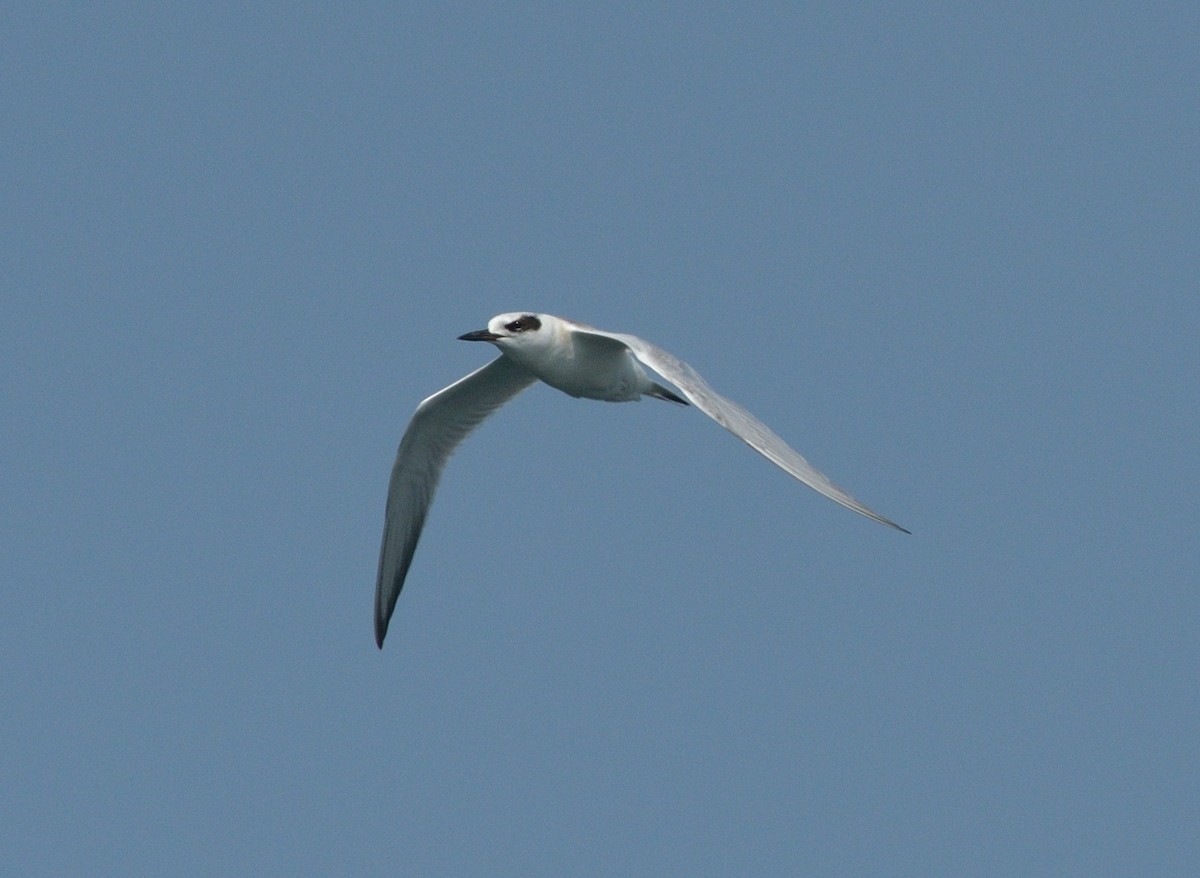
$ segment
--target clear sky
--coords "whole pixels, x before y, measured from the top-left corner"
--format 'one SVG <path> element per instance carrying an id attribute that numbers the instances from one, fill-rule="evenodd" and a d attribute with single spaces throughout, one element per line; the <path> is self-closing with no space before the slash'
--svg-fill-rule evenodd
<path id="1" fill-rule="evenodd" d="M 0 872 L 11 875 L 1192 876 L 1200 873 L 1200 463 L 1200 59 L 1197 4 L 33 4 L 6 11 L 1 49 L 0 426 Z M 914 531 L 909 537 L 855 515 L 795 483 L 691 408 L 582 402 L 536 386 L 484 425 L 451 461 L 382 653 L 371 636 L 374 581 L 388 474 L 399 437 L 418 401 L 494 356 L 455 337 L 515 309 L 541 310 L 646 338 L 681 356 L 863 501 Z"/>

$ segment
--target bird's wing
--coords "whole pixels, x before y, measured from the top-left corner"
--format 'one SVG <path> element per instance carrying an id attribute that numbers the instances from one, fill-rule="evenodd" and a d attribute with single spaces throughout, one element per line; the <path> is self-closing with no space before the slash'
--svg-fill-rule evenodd
<path id="1" fill-rule="evenodd" d="M 637 359 L 676 386 L 689 401 L 755 450 L 797 479 L 825 496 L 850 509 L 883 524 L 908 533 L 906 529 L 875 512 L 855 499 L 817 470 L 764 424 L 739 405 L 716 392 L 690 365 L 664 350 L 635 336 L 598 330 L 589 327 L 577 326 L 574 331 L 594 334 L 619 341 L 627 345 Z"/>
<path id="2" fill-rule="evenodd" d="M 404 582 L 443 468 L 455 448 L 478 425 L 506 402 L 535 381 L 535 377 L 504 355 L 426 399 L 419 405 L 402 438 L 390 479 L 378 573 L 375 609 L 375 631 L 377 644 L 381 648 L 394 607 Z"/>

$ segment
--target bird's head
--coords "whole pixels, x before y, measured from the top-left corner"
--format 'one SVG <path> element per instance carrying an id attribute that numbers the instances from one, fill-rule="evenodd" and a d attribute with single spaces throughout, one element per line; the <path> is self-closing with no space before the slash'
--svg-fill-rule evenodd
<path id="1" fill-rule="evenodd" d="M 550 315 L 527 312 L 511 312 L 495 316 L 489 321 L 486 329 L 470 332 L 459 336 L 459 340 L 492 342 L 504 352 L 532 351 L 552 344 L 561 320 Z"/>

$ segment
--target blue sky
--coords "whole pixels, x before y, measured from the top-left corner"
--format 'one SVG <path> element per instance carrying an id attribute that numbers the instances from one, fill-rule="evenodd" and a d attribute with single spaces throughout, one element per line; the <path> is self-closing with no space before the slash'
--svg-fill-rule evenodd
<path id="1" fill-rule="evenodd" d="M 607 8 L 525 4 L 34 6 L 8 13 L 4 38 L 0 361 L 3 617 L 0 672 L 0 860 L 6 873 L 70 875 L 1194 875 L 1200 862 L 1200 658 L 1197 541 L 1200 223 L 1200 14 L 1193 5 L 663 4 Z M 582 402 L 536 386 L 483 426 L 451 463 L 382 652 L 372 642 L 371 609 L 386 483 L 396 444 L 416 403 L 493 355 L 454 337 L 512 309 L 537 309 L 647 338 L 684 358 L 859 498 L 915 532 L 895 534 L 803 489 L 692 409 Z"/>

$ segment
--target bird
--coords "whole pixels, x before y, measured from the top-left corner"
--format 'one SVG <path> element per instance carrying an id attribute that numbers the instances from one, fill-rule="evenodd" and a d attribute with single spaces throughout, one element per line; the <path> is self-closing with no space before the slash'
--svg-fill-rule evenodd
<path id="1" fill-rule="evenodd" d="M 864 505 L 823 475 L 745 408 L 717 393 L 689 364 L 637 336 L 600 330 L 565 318 L 537 312 L 507 312 L 491 318 L 486 329 L 460 334 L 459 340 L 491 343 L 501 352 L 499 357 L 420 402 L 401 440 L 390 477 L 378 569 L 374 617 L 376 644 L 381 649 L 445 464 L 457 446 L 491 414 L 538 380 L 575 398 L 627 403 L 648 397 L 686 406 L 690 403 L 794 478 L 847 508 L 898 531 L 911 532 Z M 646 367 L 676 388 L 678 393 L 647 376 Z"/>

